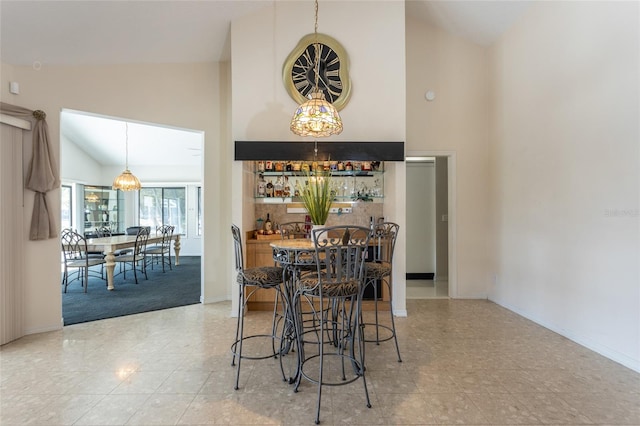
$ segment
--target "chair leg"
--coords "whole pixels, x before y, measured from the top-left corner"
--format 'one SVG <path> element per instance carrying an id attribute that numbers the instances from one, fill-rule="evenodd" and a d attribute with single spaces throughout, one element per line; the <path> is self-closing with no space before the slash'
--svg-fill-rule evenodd
<path id="1" fill-rule="evenodd" d="M 236 343 L 234 349 L 234 357 L 232 361 L 232 366 L 237 356 L 237 364 L 236 379 L 235 383 L 234 390 L 239 390 L 239 380 L 242 356 L 243 333 L 244 321 L 245 306 L 246 302 L 244 299 L 244 292 L 243 285 L 239 285 L 239 295 L 238 320 L 236 334 Z"/>
<path id="2" fill-rule="evenodd" d="M 146 266 L 146 259 L 143 255 L 142 264 L 142 269 L 145 276 L 145 279 L 148 280 L 148 278 Z"/>

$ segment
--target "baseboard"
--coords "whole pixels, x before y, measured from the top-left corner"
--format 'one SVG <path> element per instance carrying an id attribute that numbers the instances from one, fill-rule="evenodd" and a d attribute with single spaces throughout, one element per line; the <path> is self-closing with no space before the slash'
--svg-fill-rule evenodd
<path id="1" fill-rule="evenodd" d="M 63 326 L 62 324 L 54 324 L 52 325 L 33 328 L 29 328 L 24 330 L 24 335 L 27 335 L 36 334 L 54 331 L 60 330 L 64 327 Z"/>
<path id="2" fill-rule="evenodd" d="M 537 318 L 511 305 L 489 297 L 489 300 L 515 313 L 572 341 L 597 353 L 632 370 L 640 373 L 640 362 L 628 356 L 592 340 L 588 337 L 574 334 L 569 330 L 564 329 L 548 323 Z"/>
<path id="3" fill-rule="evenodd" d="M 433 280 L 435 275 L 435 273 L 406 273 L 406 279 L 409 280 Z"/>

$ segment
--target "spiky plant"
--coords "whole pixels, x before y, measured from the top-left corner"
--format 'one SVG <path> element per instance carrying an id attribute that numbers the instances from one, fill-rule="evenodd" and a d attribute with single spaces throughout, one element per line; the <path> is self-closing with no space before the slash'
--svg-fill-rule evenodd
<path id="1" fill-rule="evenodd" d="M 299 191 L 303 204 L 307 211 L 314 225 L 324 225 L 327 221 L 333 198 L 331 187 L 331 175 L 325 171 L 307 172 L 307 179 L 304 187 L 297 183 Z"/>

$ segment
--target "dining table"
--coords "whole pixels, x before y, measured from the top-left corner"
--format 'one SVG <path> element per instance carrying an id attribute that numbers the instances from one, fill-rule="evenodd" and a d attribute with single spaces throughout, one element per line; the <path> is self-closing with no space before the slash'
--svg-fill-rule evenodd
<path id="1" fill-rule="evenodd" d="M 117 236 L 94 238 L 87 239 L 87 251 L 100 251 L 105 253 L 105 264 L 107 272 L 107 289 L 111 291 L 114 290 L 114 272 L 116 263 L 115 260 L 115 253 L 117 250 L 134 247 L 136 242 L 137 235 L 121 235 Z M 180 240 L 180 234 L 175 234 L 170 238 L 174 240 L 175 264 L 177 267 L 179 264 Z M 147 244 L 154 243 L 160 243 L 163 239 L 163 235 L 149 235 Z"/>

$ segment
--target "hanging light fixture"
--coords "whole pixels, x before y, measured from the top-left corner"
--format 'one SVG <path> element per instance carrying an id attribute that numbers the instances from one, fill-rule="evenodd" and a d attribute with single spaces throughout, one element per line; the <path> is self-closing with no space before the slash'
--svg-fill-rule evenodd
<path id="1" fill-rule="evenodd" d="M 89 202 L 94 203 L 98 201 L 99 201 L 99 199 L 98 195 L 93 192 L 92 192 L 86 196 L 86 201 Z"/>
<path id="2" fill-rule="evenodd" d="M 337 110 L 332 104 L 325 99 L 323 92 L 319 90 L 319 65 L 320 47 L 317 36 L 318 32 L 318 0 L 315 0 L 315 25 L 314 29 L 315 39 L 314 45 L 315 53 L 314 63 L 315 77 L 315 86 L 310 95 L 310 99 L 297 107 L 292 119 L 290 127 L 291 131 L 297 135 L 301 136 L 324 137 L 339 134 L 343 131 L 342 122 Z"/>
<path id="3" fill-rule="evenodd" d="M 125 170 L 118 176 L 114 179 L 112 187 L 115 190 L 119 189 L 123 191 L 127 191 L 138 190 L 141 188 L 141 184 L 137 177 L 131 173 L 128 167 L 128 123 L 125 123 L 126 141 L 125 150 L 126 154 L 125 165 Z"/>

